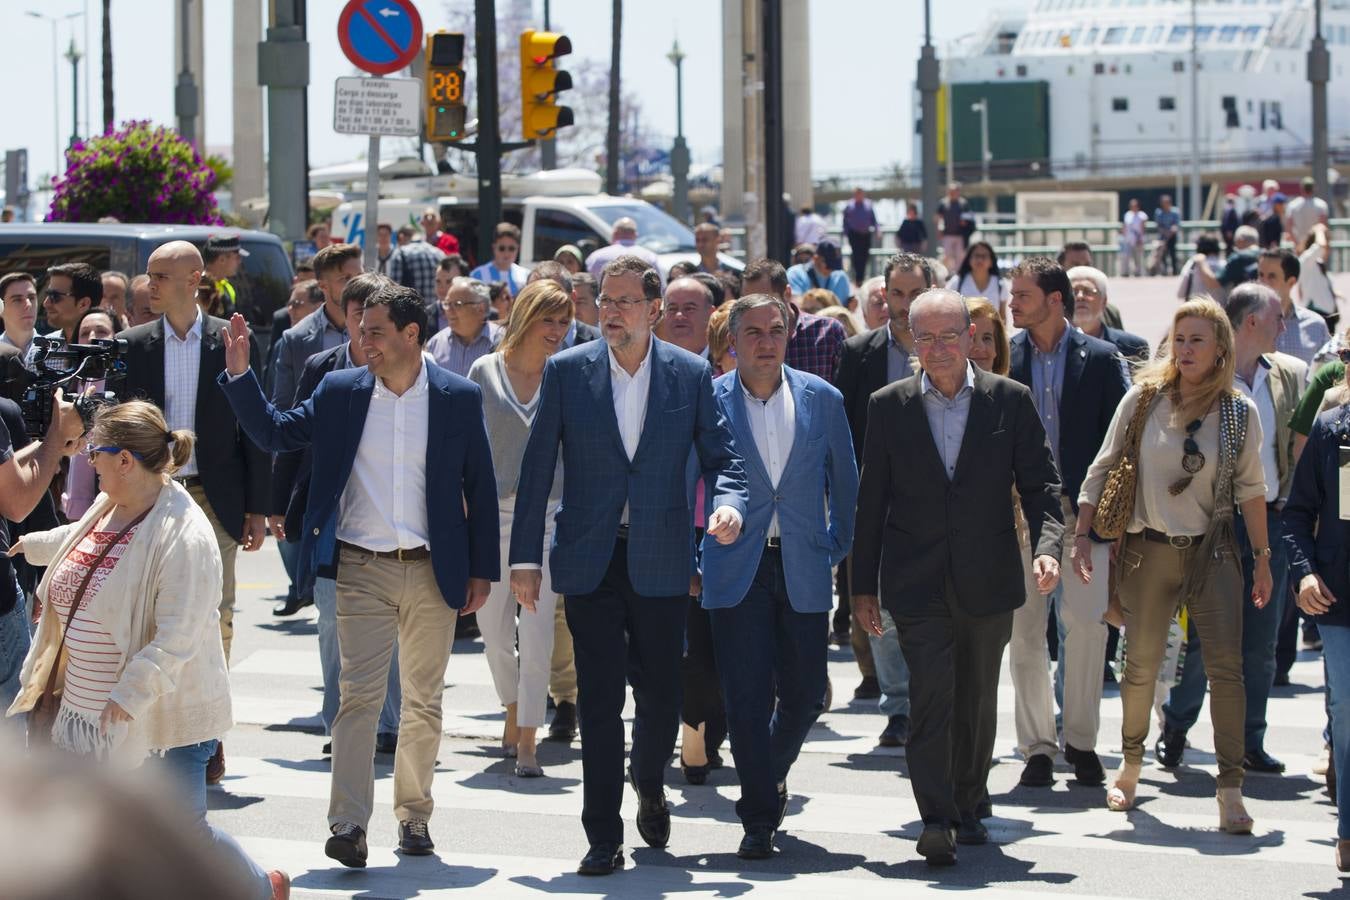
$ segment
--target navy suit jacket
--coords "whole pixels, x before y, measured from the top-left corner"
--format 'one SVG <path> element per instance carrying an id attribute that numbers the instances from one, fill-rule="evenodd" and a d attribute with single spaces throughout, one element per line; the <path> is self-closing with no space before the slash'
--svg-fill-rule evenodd
<path id="1" fill-rule="evenodd" d="M 693 523 L 686 476 L 691 447 L 697 454 L 703 473 L 716 481 L 707 509 L 729 506 L 745 517 L 747 490 L 742 462 L 714 399 L 710 365 L 701 358 L 652 336 L 650 350 L 651 379 L 641 440 L 631 462 L 623 446 L 612 398 L 609 349 L 606 341 L 591 341 L 558 353 L 545 364 L 537 415 L 522 460 L 510 545 L 510 564 L 541 564 L 547 503 L 560 449 L 564 465 L 563 493 L 550 560 L 552 588 L 558 594 L 574 595 L 591 593 L 599 585 L 611 561 L 624 504 L 628 503 L 630 528 L 627 551 L 630 581 L 640 595 L 664 597 L 688 595 L 693 565 Z"/>
<path id="2" fill-rule="evenodd" d="M 428 363 L 427 370 L 429 411 L 426 456 L 426 504 L 433 570 L 444 601 L 454 609 L 465 606 L 467 578 L 499 579 L 499 527 L 495 476 L 483 417 L 481 394 L 476 384 Z M 267 401 L 251 371 L 233 381 L 223 372 L 218 380 L 247 435 L 268 453 L 312 448 L 312 472 L 301 540 L 300 560 L 306 582 L 320 568 L 337 564 L 336 527 L 339 502 L 352 471 L 374 385 L 374 377 L 365 366 L 326 374 L 312 396 L 297 407 L 283 412 Z"/>
<path id="3" fill-rule="evenodd" d="M 843 560 L 852 544 L 859 475 L 841 393 L 820 377 L 785 367 L 786 387 L 792 393 L 795 423 L 792 447 L 776 488 L 772 482 L 755 443 L 741 381 L 735 371 L 718 378 L 713 387 L 720 411 L 730 424 L 735 443 L 742 450 L 749 488 L 748 510 L 739 540 L 725 546 L 705 535 L 702 548 L 702 605 L 709 609 L 734 607 L 744 599 L 755 578 L 774 513 L 778 516 L 786 591 L 793 610 L 804 613 L 824 613 L 833 607 L 833 568 Z"/>
<path id="4" fill-rule="evenodd" d="M 1060 426 L 1058 456 L 1055 461 L 1061 475 L 1064 492 L 1077 512 L 1077 497 L 1087 470 L 1098 453 L 1116 410 L 1128 387 L 1120 356 L 1115 345 L 1091 337 L 1076 329 L 1069 331 L 1063 387 L 1058 411 Z M 1022 331 L 1012 339 L 1009 376 L 1030 388 L 1032 356 L 1028 331 Z"/>
<path id="5" fill-rule="evenodd" d="M 306 362 L 310 357 L 323 350 L 323 337 L 329 323 L 325 303 L 283 333 L 277 349 L 271 394 L 273 402 L 285 407 L 291 407 L 295 402 L 297 383 Z"/>
<path id="6" fill-rule="evenodd" d="M 1144 338 L 1129 332 L 1103 325 L 1103 332 L 1100 339 L 1114 345 L 1127 360 L 1133 362 L 1147 362 L 1151 356 L 1149 344 Z"/>
<path id="7" fill-rule="evenodd" d="M 1322 413 L 1317 418 L 1295 470 L 1289 496 L 1282 515 L 1283 537 L 1286 543 L 1293 582 L 1292 589 L 1297 593 L 1299 580 L 1310 574 L 1318 574 L 1337 601 L 1326 614 L 1315 617 L 1317 621 L 1337 625 L 1350 625 L 1350 522 L 1341 520 L 1339 502 L 1339 447 L 1350 442 L 1344 435 L 1350 430 L 1350 406 L 1342 406 Z"/>

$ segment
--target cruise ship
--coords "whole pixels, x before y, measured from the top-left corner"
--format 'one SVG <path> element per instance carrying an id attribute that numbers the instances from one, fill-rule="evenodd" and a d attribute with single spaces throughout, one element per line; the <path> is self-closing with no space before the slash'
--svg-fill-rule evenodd
<path id="1" fill-rule="evenodd" d="M 982 132 L 987 128 L 989 179 L 1006 182 L 1049 178 L 1083 187 L 1161 186 L 1190 169 L 1192 122 L 1198 120 L 1201 171 L 1210 189 L 1270 172 L 1283 181 L 1307 173 L 1311 155 L 1311 88 L 1305 73 L 1315 26 L 1314 0 L 1097 0 L 1032 0 L 1027 8 L 991 12 L 982 28 L 937 49 L 943 63 L 938 156 L 943 164 L 952 146 L 954 175 L 968 182 L 982 179 Z M 1328 87 L 1329 141 L 1333 166 L 1350 155 L 1350 0 L 1323 0 L 1322 32 L 1331 56 L 1331 77 Z M 1193 117 L 1192 42 L 1199 76 Z M 917 126 L 914 158 L 919 158 Z M 984 100 L 987 126 L 979 109 Z"/>

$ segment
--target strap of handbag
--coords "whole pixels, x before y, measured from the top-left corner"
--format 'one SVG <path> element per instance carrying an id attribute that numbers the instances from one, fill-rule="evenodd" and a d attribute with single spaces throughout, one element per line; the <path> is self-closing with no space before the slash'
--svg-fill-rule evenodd
<path id="1" fill-rule="evenodd" d="M 1148 416 L 1159 393 L 1159 388 L 1153 385 L 1142 387 L 1139 398 L 1126 432 L 1126 442 L 1123 452 L 1123 456 L 1133 462 L 1137 461 L 1142 439 L 1143 425 Z"/>
<path id="2" fill-rule="evenodd" d="M 38 700 L 37 708 L 42 708 L 49 697 L 54 695 L 61 659 L 70 625 L 75 614 L 82 605 L 94 572 L 107 557 L 111 551 L 126 535 L 146 518 L 151 510 L 147 509 L 124 527 L 100 552 L 88 568 L 80 584 L 72 601 L 71 606 L 63 625 L 61 637 L 53 664 L 43 691 Z"/>

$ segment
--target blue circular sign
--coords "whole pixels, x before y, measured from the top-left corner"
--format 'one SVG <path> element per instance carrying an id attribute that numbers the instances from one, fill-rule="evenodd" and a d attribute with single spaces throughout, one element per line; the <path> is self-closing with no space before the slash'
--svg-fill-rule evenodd
<path id="1" fill-rule="evenodd" d="M 339 17 L 338 28 L 339 43 L 348 59 L 359 68 L 374 75 L 386 75 L 407 67 L 422 49 L 423 29 L 419 13 L 410 0 L 350 0 Z"/>

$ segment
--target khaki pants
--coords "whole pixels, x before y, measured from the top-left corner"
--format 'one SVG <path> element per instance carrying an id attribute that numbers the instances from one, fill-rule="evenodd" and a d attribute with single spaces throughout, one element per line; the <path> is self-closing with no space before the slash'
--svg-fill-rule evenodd
<path id="1" fill-rule="evenodd" d="M 230 657 L 233 633 L 233 618 L 235 606 L 236 585 L 235 566 L 239 545 L 222 525 L 207 498 L 203 487 L 199 482 L 187 488 L 190 495 L 206 515 L 213 529 L 218 545 L 223 567 L 222 596 L 219 608 L 222 643 L 227 663 Z"/>
<path id="2" fill-rule="evenodd" d="M 1122 579 L 1119 592 L 1126 626 L 1126 668 L 1120 687 L 1123 710 L 1122 743 L 1125 762 L 1142 764 L 1159 671 L 1171 622 L 1176 612 L 1184 571 L 1199 548 L 1176 549 L 1167 544 L 1144 540 L 1140 534 L 1128 534 L 1119 555 Z M 1231 547 L 1212 569 L 1202 591 L 1188 606 L 1188 613 L 1197 630 L 1204 650 L 1204 663 L 1210 686 L 1211 711 L 1220 788 L 1242 786 L 1243 776 L 1245 701 L 1242 668 L 1242 575 Z"/>
<path id="3" fill-rule="evenodd" d="M 394 643 L 398 641 L 402 698 L 400 735 L 394 762 L 394 813 L 400 822 L 412 818 L 429 819 L 433 808 L 431 787 L 441 734 L 444 677 L 453 640 L 457 613 L 446 604 L 436 583 L 430 560 L 407 562 L 377 558 L 365 551 L 342 548 L 338 557 L 336 619 L 341 661 L 339 710 L 332 726 L 333 747 L 329 823 L 348 822 L 367 830 L 373 806 L 373 759 L 378 718 L 381 710 Z"/>
<path id="4" fill-rule="evenodd" d="M 577 700 L 577 680 L 574 656 L 573 639 L 567 623 L 563 598 L 559 596 L 556 603 L 554 619 L 554 637 L 550 669 L 549 692 L 555 703 L 567 702 L 575 704 Z"/>
<path id="5" fill-rule="evenodd" d="M 1061 576 L 1055 610 L 1065 630 L 1059 653 L 1064 672 L 1063 731 L 1065 744 L 1081 751 L 1095 751 L 1100 721 L 1104 659 L 1108 635 L 1103 619 L 1108 604 L 1109 544 L 1091 543 L 1090 548 L 1093 576 L 1090 584 L 1084 586 L 1067 557 Z M 1033 579 L 1031 548 L 1023 546 L 1026 603 L 1014 612 L 1010 652 L 1010 668 L 1015 690 L 1015 723 L 1018 745 L 1025 758 L 1040 754 L 1054 758 L 1059 750 L 1054 711 L 1054 698 L 1047 640 L 1048 605 L 1052 597 L 1040 594 Z M 1066 534 L 1074 534 L 1076 519 L 1068 499 L 1063 500 Z"/>

